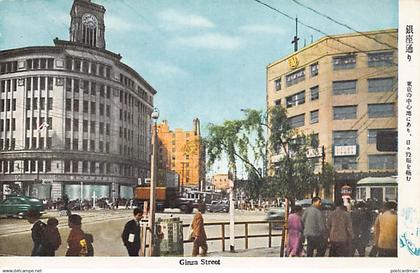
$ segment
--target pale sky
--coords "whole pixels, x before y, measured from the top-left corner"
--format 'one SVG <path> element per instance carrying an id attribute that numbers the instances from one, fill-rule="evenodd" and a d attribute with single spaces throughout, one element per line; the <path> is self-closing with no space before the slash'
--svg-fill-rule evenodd
<path id="1" fill-rule="evenodd" d="M 191 131 L 193 118 L 198 117 L 201 122 L 203 135 L 207 134 L 205 126 L 210 123 L 221 124 L 224 120 L 241 118 L 241 108 L 265 109 L 265 79 L 266 65 L 291 53 L 293 49 L 291 42 L 295 33 L 295 22 L 253 0 L 91 0 L 106 7 L 105 26 L 106 49 L 122 55 L 122 61 L 133 68 L 156 89 L 155 106 L 159 108 L 161 119 L 167 119 L 171 129 L 180 128 Z M 52 45 L 55 37 L 65 40 L 69 40 L 70 11 L 73 0 L 0 0 L 0 50 L 30 46 L 43 46 Z M 300 0 L 298 1 L 317 10 L 359 31 L 368 31 L 393 28 L 398 28 L 398 0 Z M 298 16 L 300 21 L 330 35 L 348 33 L 352 31 L 312 12 L 290 0 L 260 0 L 292 17 Z M 319 39 L 324 35 L 299 24 L 299 48 L 303 47 L 306 38 L 306 44 Z M 215 172 L 225 170 L 223 162 L 213 168 Z"/>

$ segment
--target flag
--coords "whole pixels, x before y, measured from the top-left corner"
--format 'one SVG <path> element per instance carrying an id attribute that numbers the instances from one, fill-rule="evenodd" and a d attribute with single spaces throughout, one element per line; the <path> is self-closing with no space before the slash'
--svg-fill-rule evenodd
<path id="1" fill-rule="evenodd" d="M 43 131 L 50 126 L 49 125 L 49 124 L 45 122 L 42 122 L 38 128 L 38 132 L 42 132 Z"/>

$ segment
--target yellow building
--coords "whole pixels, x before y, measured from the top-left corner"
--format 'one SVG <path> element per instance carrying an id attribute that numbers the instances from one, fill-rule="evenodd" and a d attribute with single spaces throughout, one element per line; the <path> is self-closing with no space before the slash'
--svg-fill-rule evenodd
<path id="1" fill-rule="evenodd" d="M 204 189 L 205 173 L 205 152 L 200 133 L 200 124 L 199 119 L 193 119 L 193 131 L 185 131 L 181 129 L 170 130 L 168 122 L 164 121 L 158 125 L 159 151 L 158 164 L 159 168 L 175 171 L 179 176 L 180 187 L 185 188 Z"/>
<path id="2" fill-rule="evenodd" d="M 267 107 L 281 105 L 286 108 L 290 123 L 293 127 L 308 133 L 314 133 L 320 147 L 324 146 L 327 160 L 336 170 L 336 195 L 343 184 L 348 184 L 353 187 L 358 180 L 366 176 L 388 176 L 397 174 L 397 153 L 379 152 L 376 148 L 376 133 L 381 130 L 397 130 L 397 29 L 386 30 L 330 36 L 321 39 L 267 66 Z M 274 166 L 279 155 L 271 154 L 269 166 Z M 312 158 L 319 167 L 321 163 L 320 153 Z"/>
<path id="3" fill-rule="evenodd" d="M 212 185 L 213 185 L 215 190 L 225 190 L 229 189 L 231 181 L 228 174 L 226 173 L 224 174 L 216 174 L 212 176 Z"/>

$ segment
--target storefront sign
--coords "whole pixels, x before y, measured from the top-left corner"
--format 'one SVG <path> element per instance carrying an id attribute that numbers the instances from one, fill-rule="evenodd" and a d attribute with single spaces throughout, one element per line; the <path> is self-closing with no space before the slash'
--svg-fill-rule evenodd
<path id="1" fill-rule="evenodd" d="M 334 146 L 334 156 L 355 156 L 358 154 L 357 150 L 357 145 L 347 145 L 345 146 Z"/>

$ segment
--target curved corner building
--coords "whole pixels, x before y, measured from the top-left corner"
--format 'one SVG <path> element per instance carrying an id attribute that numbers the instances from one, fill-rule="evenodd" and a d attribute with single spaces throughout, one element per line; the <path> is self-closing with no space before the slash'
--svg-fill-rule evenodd
<path id="1" fill-rule="evenodd" d="M 71 13 L 70 41 L 54 39 L 55 46 L 29 47 L 0 51 L 0 181 L 2 188 L 6 184 L 16 184 L 22 187 L 23 193 L 44 199 L 59 199 L 65 192 L 72 199 L 91 199 L 94 194 L 98 198 L 130 198 L 137 181 L 150 176 L 150 115 L 153 109 L 153 97 L 156 92 L 136 71 L 121 62 L 121 55 L 105 50 L 104 25 L 105 7 L 90 2 L 90 0 L 74 0 Z"/>

